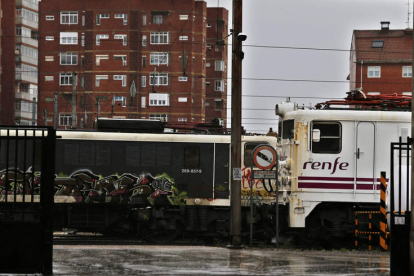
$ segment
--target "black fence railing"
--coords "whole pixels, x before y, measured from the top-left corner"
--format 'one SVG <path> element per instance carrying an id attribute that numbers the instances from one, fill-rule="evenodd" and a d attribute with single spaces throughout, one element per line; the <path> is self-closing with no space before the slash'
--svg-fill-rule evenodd
<path id="1" fill-rule="evenodd" d="M 52 128 L 46 127 L 30 127 L 0 126 L 0 249 L 0 273 L 35 273 L 52 274 L 53 242 L 53 210 L 54 176 L 56 131 Z"/>

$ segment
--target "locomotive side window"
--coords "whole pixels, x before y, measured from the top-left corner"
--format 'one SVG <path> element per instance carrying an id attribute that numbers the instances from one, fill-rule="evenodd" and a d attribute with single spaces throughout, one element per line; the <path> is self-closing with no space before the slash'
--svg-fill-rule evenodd
<path id="1" fill-rule="evenodd" d="M 286 120 L 282 122 L 282 139 L 293 139 L 294 137 L 294 120 Z"/>
<path id="2" fill-rule="evenodd" d="M 269 144 L 265 142 L 258 142 L 256 143 L 246 143 L 244 147 L 244 166 L 250 168 L 252 164 L 252 153 L 255 147 L 262 144 Z M 255 165 L 254 167 L 256 167 Z"/>
<path id="3" fill-rule="evenodd" d="M 318 140 L 311 139 L 312 147 L 312 153 L 326 153 L 335 154 L 341 152 L 341 145 L 342 141 L 341 137 L 342 135 L 341 128 L 341 124 L 338 122 L 313 122 L 312 126 L 311 137 L 314 130 L 319 130 L 320 134 L 320 139 Z"/>
<path id="4" fill-rule="evenodd" d="M 200 148 L 197 146 L 186 146 L 184 149 L 184 167 L 187 168 L 199 168 L 200 166 Z"/>

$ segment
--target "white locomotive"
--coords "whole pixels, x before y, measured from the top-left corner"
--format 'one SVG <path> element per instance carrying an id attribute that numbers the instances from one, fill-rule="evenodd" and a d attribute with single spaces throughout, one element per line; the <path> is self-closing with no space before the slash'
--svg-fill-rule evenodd
<path id="1" fill-rule="evenodd" d="M 411 101 L 411 96 L 398 96 L 382 98 L 375 96 L 366 96 L 361 92 L 350 92 L 347 101 L 333 101 L 325 103 L 325 109 L 298 109 L 292 102 L 286 102 L 276 106 L 276 113 L 279 117 L 279 140 L 280 176 L 279 201 L 286 205 L 288 209 L 288 226 L 292 228 L 306 228 L 314 237 L 319 236 L 343 236 L 353 231 L 354 223 L 353 210 L 360 209 L 378 208 L 380 200 L 380 172 L 384 171 L 390 176 L 390 142 L 398 142 L 400 136 L 405 141 L 409 135 L 411 126 L 411 112 L 407 112 Z M 331 104 L 349 105 L 355 108 L 330 108 Z M 398 107 L 391 111 L 391 107 Z M 385 106 L 387 111 L 382 110 Z"/>

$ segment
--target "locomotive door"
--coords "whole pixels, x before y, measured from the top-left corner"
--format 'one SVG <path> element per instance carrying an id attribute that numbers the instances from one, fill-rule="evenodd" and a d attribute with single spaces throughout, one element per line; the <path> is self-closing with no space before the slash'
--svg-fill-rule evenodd
<path id="1" fill-rule="evenodd" d="M 375 132 L 375 126 L 373 122 L 357 122 L 356 135 L 356 153 L 355 151 L 356 159 L 356 165 L 354 185 L 354 190 L 359 191 L 364 191 L 377 189 L 375 187 Z"/>
<path id="2" fill-rule="evenodd" d="M 214 198 L 223 199 L 229 199 L 229 165 L 230 167 L 229 158 L 229 144 L 215 144 L 215 155 L 214 190 Z"/>

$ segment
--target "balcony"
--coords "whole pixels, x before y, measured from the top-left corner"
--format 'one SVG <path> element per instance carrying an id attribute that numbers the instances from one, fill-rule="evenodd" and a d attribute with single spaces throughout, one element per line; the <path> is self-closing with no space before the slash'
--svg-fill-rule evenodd
<path id="1" fill-rule="evenodd" d="M 38 11 L 39 9 L 38 4 L 32 3 L 31 1 L 27 0 L 16 0 L 16 6 L 23 6 L 33 10 Z"/>
<path id="2" fill-rule="evenodd" d="M 16 36 L 16 43 L 21 44 L 25 44 L 38 48 L 38 40 L 33 39 L 31 38 L 20 36 Z"/>
<path id="3" fill-rule="evenodd" d="M 17 68 L 16 67 L 15 79 L 16 81 L 20 81 L 32 83 L 38 83 L 38 79 L 37 76 L 30 75 L 24 72 L 19 72 Z"/>
<path id="4" fill-rule="evenodd" d="M 16 92 L 15 95 L 15 99 L 18 100 L 23 100 L 21 99 L 26 100 L 33 101 L 33 98 L 37 96 L 35 94 L 31 94 L 26 92 L 22 92 L 20 93 Z"/>
<path id="5" fill-rule="evenodd" d="M 25 18 L 20 17 L 16 17 L 16 24 L 20 24 L 28 26 L 37 30 L 38 28 L 38 23 L 27 19 Z"/>
<path id="6" fill-rule="evenodd" d="M 17 110 L 15 110 L 15 117 L 16 119 L 23 118 L 32 119 L 33 113 L 33 112 Z M 37 118 L 37 116 L 35 113 L 35 118 Z"/>
<path id="7" fill-rule="evenodd" d="M 38 65 L 38 59 L 23 55 L 16 55 L 15 57 L 15 61 L 18 62 L 23 62 L 33 65 Z"/>

